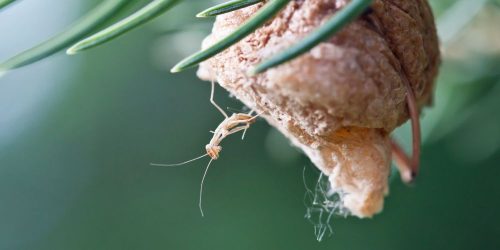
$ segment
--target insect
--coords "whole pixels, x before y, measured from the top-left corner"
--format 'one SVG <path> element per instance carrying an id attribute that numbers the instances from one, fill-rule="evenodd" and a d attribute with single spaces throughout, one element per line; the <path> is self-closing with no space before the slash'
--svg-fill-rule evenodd
<path id="1" fill-rule="evenodd" d="M 202 205 L 203 184 L 209 168 L 213 160 L 217 160 L 222 149 L 220 145 L 223 139 L 232 134 L 243 131 L 242 140 L 244 139 L 247 129 L 255 122 L 256 118 L 262 114 L 262 113 L 252 116 L 253 111 L 246 113 L 233 113 L 230 117 L 214 100 L 214 94 L 215 84 L 213 80 L 211 83 L 211 90 L 210 101 L 215 107 L 225 118 L 213 132 L 212 130 L 213 136 L 209 143 L 205 147 L 206 153 L 200 156 L 181 163 L 171 164 L 161 164 L 151 163 L 152 166 L 180 166 L 208 156 L 211 158 L 205 169 L 200 186 L 199 199 L 199 207 L 202 217 L 204 216 Z"/>

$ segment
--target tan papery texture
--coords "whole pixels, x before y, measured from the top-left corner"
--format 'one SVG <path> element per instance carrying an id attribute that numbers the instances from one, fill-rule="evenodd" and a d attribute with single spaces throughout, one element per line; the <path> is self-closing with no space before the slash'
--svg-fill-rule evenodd
<path id="1" fill-rule="evenodd" d="M 203 80 L 214 80 L 249 107 L 258 112 L 265 112 L 262 116 L 292 141 L 294 145 L 302 149 L 316 166 L 328 176 L 332 189 L 344 193 L 344 205 L 354 215 L 361 217 L 370 217 L 382 209 L 384 196 L 388 193 L 388 176 L 390 171 L 391 153 L 389 134 L 397 127 L 409 119 L 405 95 L 404 78 L 408 79 L 415 93 L 420 108 L 431 103 L 433 86 L 440 60 L 437 35 L 431 10 L 426 0 L 375 0 L 370 10 L 329 40 L 320 44 L 307 53 L 289 62 L 253 77 L 247 76 L 247 71 L 260 62 L 291 46 L 323 23 L 348 2 L 340 0 L 295 0 L 286 6 L 275 18 L 235 45 L 201 64 L 198 74 Z M 226 36 L 256 12 L 264 4 L 259 4 L 217 17 L 212 33 L 204 41 L 202 47 L 207 47 Z"/>

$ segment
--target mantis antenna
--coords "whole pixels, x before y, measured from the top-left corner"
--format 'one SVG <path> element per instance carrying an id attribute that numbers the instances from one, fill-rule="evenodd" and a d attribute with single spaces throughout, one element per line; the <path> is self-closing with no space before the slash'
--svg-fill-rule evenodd
<path id="1" fill-rule="evenodd" d="M 197 157 L 184 162 L 173 164 L 162 164 L 154 163 L 150 163 L 151 166 L 168 167 L 175 166 L 180 166 L 197 160 L 202 158 L 206 156 L 208 156 L 208 154 L 205 154 Z"/>
<path id="2" fill-rule="evenodd" d="M 202 206 L 202 199 L 203 191 L 204 181 L 207 174 L 210 166 L 213 160 L 212 158 L 207 165 L 207 166 L 205 170 L 200 184 L 199 199 L 199 207 L 202 217 L 204 217 L 204 214 Z"/>

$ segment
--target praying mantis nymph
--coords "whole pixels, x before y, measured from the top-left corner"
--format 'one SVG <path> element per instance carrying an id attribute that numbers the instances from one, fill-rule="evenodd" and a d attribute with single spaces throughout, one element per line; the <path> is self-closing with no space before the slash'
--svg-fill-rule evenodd
<path id="1" fill-rule="evenodd" d="M 255 121 L 257 117 L 261 115 L 262 113 L 252 116 L 253 111 L 246 113 L 233 113 L 230 117 L 214 100 L 214 92 L 215 84 L 213 80 L 211 83 L 211 89 L 210 102 L 215 106 L 218 111 L 220 111 L 225 118 L 213 132 L 212 130 L 213 136 L 209 143 L 205 147 L 206 153 L 200 156 L 181 163 L 171 164 L 161 164 L 151 163 L 152 166 L 180 166 L 208 156 L 211 158 L 205 169 L 200 186 L 199 199 L 199 208 L 202 216 L 204 216 L 202 205 L 203 184 L 210 165 L 213 160 L 217 160 L 222 149 L 220 145 L 223 139 L 232 134 L 243 131 L 242 140 L 243 140 L 247 130 Z"/>

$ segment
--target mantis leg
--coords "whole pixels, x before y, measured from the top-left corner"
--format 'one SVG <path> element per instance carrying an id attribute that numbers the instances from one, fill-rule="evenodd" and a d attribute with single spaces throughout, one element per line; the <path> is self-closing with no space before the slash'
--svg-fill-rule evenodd
<path id="1" fill-rule="evenodd" d="M 265 112 L 260 112 L 262 113 L 259 113 L 246 120 L 245 120 L 242 122 L 249 123 L 254 120 L 258 117 L 263 113 Z M 246 129 L 245 127 L 242 137 L 242 139 L 243 141 L 247 130 L 249 126 L 248 124 Z M 248 115 L 250 115 L 254 112 L 253 110 L 249 112 Z"/>
<path id="2" fill-rule="evenodd" d="M 247 129 L 250 127 L 250 124 L 246 124 L 238 127 L 236 127 L 228 131 L 228 135 L 231 134 L 236 133 L 243 130 L 244 131 L 243 133 L 242 140 L 243 140 Z"/>
<path id="3" fill-rule="evenodd" d="M 228 116 L 224 110 L 218 105 L 216 103 L 213 98 L 214 98 L 214 91 L 215 87 L 215 83 L 212 79 L 211 86 L 211 92 L 210 101 L 216 108 L 217 109 L 222 113 L 225 118 L 228 118 Z"/>

